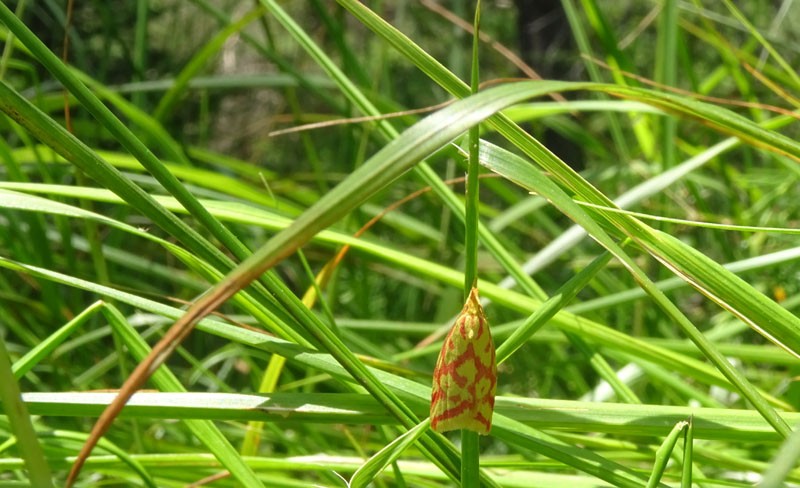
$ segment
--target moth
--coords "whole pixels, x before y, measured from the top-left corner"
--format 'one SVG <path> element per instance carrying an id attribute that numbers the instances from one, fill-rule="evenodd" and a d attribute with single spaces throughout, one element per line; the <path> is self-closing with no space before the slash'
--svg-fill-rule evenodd
<path id="1" fill-rule="evenodd" d="M 445 339 L 433 373 L 433 381 L 430 416 L 432 429 L 438 433 L 458 429 L 468 429 L 486 436 L 490 431 L 496 390 L 497 372 L 494 346 L 489 326 L 480 303 L 477 288 L 473 288 L 462 310 Z"/>

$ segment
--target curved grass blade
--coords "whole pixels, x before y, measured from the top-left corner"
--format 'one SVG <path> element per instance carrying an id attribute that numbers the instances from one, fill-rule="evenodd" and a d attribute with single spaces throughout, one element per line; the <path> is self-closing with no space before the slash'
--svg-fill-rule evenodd
<path id="1" fill-rule="evenodd" d="M 594 238 L 619 259 L 624 266 L 670 318 L 678 324 L 684 332 L 716 367 L 764 417 L 784 438 L 791 431 L 786 423 L 752 385 L 717 349 L 653 283 L 639 267 L 606 233 L 597 222 L 591 218 L 569 197 L 561 189 L 522 158 L 500 148 L 487 143 L 482 146 L 482 164 L 528 189 L 537 192 L 549 200 L 563 212 L 586 229 Z M 628 237 L 638 242 L 643 233 L 623 227 L 628 232 Z M 642 229 L 647 226 L 636 220 L 637 225 Z M 616 222 L 607 222 L 613 228 Z"/>
<path id="2" fill-rule="evenodd" d="M 187 425 L 194 435 L 204 443 L 225 468 L 229 470 L 234 478 L 244 486 L 252 488 L 258 488 L 263 486 L 252 469 L 244 461 L 236 450 L 229 442 L 218 428 L 209 420 L 202 420 L 184 419 Z M 103 309 L 103 314 L 131 353 L 138 359 L 145 357 L 149 352 L 150 348 L 144 340 L 130 325 L 118 309 L 111 304 L 107 304 Z M 168 368 L 164 367 L 156 370 L 152 376 L 154 382 L 161 390 L 179 392 L 186 391 L 180 382 Z M 91 434 L 84 442 L 91 442 Z"/>
<path id="3" fill-rule="evenodd" d="M 352 103 L 368 116 L 382 115 L 369 100 L 332 61 L 325 53 L 274 0 L 259 0 L 322 68 L 326 71 Z M 488 228 L 479 222 L 477 231 L 481 242 L 516 281 L 530 296 L 540 299 L 545 299 L 546 295 L 539 285 L 527 274 L 523 271 L 513 257 Z M 436 194 L 458 218 L 465 220 L 467 210 L 452 190 L 446 185 L 426 162 L 422 161 L 413 170 Z M 398 131 L 386 120 L 378 120 L 376 126 L 386 142 L 398 138 Z M 467 88 L 463 96 L 468 95 L 471 91 Z"/>
<path id="4" fill-rule="evenodd" d="M 522 413 L 526 405 L 531 405 L 527 421 L 542 419 L 543 413 L 551 413 L 556 421 L 548 420 L 539 425 L 545 427 L 576 420 L 570 412 L 576 409 L 587 414 L 594 410 L 596 403 L 549 401 L 514 398 L 504 399 L 498 396 L 497 411 L 494 415 L 492 435 L 521 448 L 545 455 L 618 486 L 644 488 L 644 480 L 627 468 L 585 449 L 569 445 L 551 436 L 507 416 L 503 412 L 517 414 Z M 320 370 L 344 381 L 355 382 L 352 374 L 335 358 L 330 355 L 316 352 L 274 337 L 206 318 L 199 322 L 198 329 L 285 357 L 289 360 Z M 19 263 L 0 257 L 0 266 L 89 291 L 174 319 L 183 317 L 184 311 L 108 287 L 58 273 Z M 430 388 L 390 373 L 370 368 L 369 370 L 385 387 L 390 388 L 418 412 L 429 412 Z M 686 418 L 686 410 L 679 407 L 661 407 L 647 406 L 648 410 L 664 408 L 655 418 L 656 425 L 650 425 L 649 434 L 654 435 L 663 434 L 663 415 L 678 412 L 677 416 Z M 643 424 L 624 420 L 614 428 L 632 424 L 631 434 L 644 434 Z M 601 429 L 613 419 L 620 419 L 617 411 L 593 424 L 592 429 Z M 720 426 L 716 419 L 710 422 L 709 427 L 714 428 Z M 761 435 L 772 435 L 771 439 L 775 439 L 773 431 L 762 431 Z M 579 430 L 585 431 L 586 425 L 580 422 Z M 627 412 L 631 405 L 622 405 Z M 734 415 L 734 421 L 740 417 Z"/>
<path id="5" fill-rule="evenodd" d="M 42 359 L 49 354 L 68 337 L 74 331 L 97 312 L 105 304 L 101 300 L 92 304 L 77 315 L 63 326 L 42 341 L 12 365 L 12 370 L 16 378 L 20 379 Z"/>
<path id="6" fill-rule="evenodd" d="M 699 119 L 705 124 L 756 146 L 765 148 L 800 160 L 800 143 L 775 131 L 766 129 L 727 109 L 684 97 L 645 89 L 618 85 L 604 85 L 596 84 L 589 88 L 651 104 L 664 110 L 691 119 Z M 783 346 L 800 353 L 800 319 L 781 310 L 780 306 L 764 297 L 748 284 L 742 294 L 733 295 L 730 287 L 719 288 L 719 281 L 710 283 L 698 283 L 710 296 L 719 297 L 719 301 L 739 310 L 742 314 L 757 313 L 756 317 L 747 317 L 768 333 L 768 337 L 777 338 Z M 556 179 L 585 202 L 614 207 L 613 202 L 595 188 L 545 147 L 502 114 L 498 114 L 486 121 L 546 171 L 551 172 Z M 466 96 L 469 91 L 468 87 L 427 53 L 365 6 L 354 0 L 337 0 L 368 27 L 384 38 L 437 83 L 458 97 Z M 608 219 L 628 233 L 639 234 L 638 224 L 631 218 Z M 704 271 L 693 265 L 698 261 L 683 263 L 691 268 L 691 273 L 698 274 Z M 682 257 L 674 253 L 669 255 L 666 264 Z M 731 274 L 723 272 L 722 280 L 735 281 Z M 770 321 L 770 314 L 786 322 Z M 780 427 L 784 433 L 788 433 L 788 425 Z M 560 89 L 570 90 L 564 84 Z"/>
<path id="7" fill-rule="evenodd" d="M 375 479 L 388 465 L 392 463 L 428 429 L 430 425 L 430 419 L 428 418 L 396 439 L 391 443 L 382 449 L 368 460 L 353 474 L 349 484 L 349 488 L 360 488 L 365 487 Z"/>
<path id="8" fill-rule="evenodd" d="M 725 378 L 710 366 L 697 360 L 625 334 L 587 319 L 560 311 L 550 319 L 553 325 L 576 334 L 596 344 L 619 350 L 697 379 L 708 384 L 721 386 L 730 389 L 734 388 Z M 430 261 L 370 242 L 326 230 L 316 235 L 316 239 L 326 242 L 349 245 L 410 270 L 455 286 L 463 285 L 463 274 Z M 187 259 L 192 256 L 174 245 L 137 229 L 96 214 L 92 215 L 81 209 L 24 195 L 6 194 L 8 198 L 0 199 L 0 206 L 90 218 L 162 244 L 177 257 L 195 269 L 194 263 Z M 220 218 L 280 230 L 291 225 L 289 220 L 245 207 L 206 201 L 202 203 Z M 502 289 L 488 282 L 481 282 L 480 286 L 485 296 L 489 297 L 498 304 L 529 315 L 537 311 L 542 303 L 516 292 Z M 66 196 L 76 196 L 109 202 L 122 202 L 119 198 L 104 190 L 49 185 L 5 183 L 0 182 L 0 187 L 9 187 L 27 191 L 45 191 Z M 158 202 L 175 211 L 181 210 L 180 204 L 167 197 L 157 197 Z M 785 403 L 765 394 L 769 401 L 782 408 L 792 408 Z M 280 330 L 291 331 L 290 326 L 284 325 Z"/>
<path id="9" fill-rule="evenodd" d="M 317 233 L 330 225 L 427 156 L 473 125 L 507 106 L 551 89 L 549 82 L 521 82 L 492 88 L 463 101 L 457 102 L 419 122 L 383 148 L 297 219 L 287 228 L 272 238 L 193 304 L 154 347 L 152 353 L 140 363 L 120 390 L 119 396 L 95 424 L 92 440 L 102 436 L 127 400 L 146 380 L 187 335 L 198 320 L 211 312 L 244 287 L 293 252 Z M 410 424 L 416 424 L 413 414 L 392 393 L 377 382 L 366 369 L 328 328 L 323 326 L 307 331 L 338 359 L 373 394 L 392 411 Z M 91 451 L 92 445 L 88 442 L 76 461 L 75 473 Z"/>

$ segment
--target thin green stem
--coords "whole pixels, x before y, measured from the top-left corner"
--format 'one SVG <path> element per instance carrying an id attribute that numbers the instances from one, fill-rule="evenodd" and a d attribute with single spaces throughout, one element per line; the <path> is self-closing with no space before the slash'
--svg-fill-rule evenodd
<path id="1" fill-rule="evenodd" d="M 461 471 L 461 484 L 462 488 L 476 488 L 480 485 L 479 470 L 479 437 L 478 433 L 467 429 L 461 429 L 461 454 L 462 458 Z"/>
<path id="2" fill-rule="evenodd" d="M 147 57 L 148 49 L 147 38 L 148 16 L 149 0 L 137 0 L 135 32 L 133 52 L 133 62 L 134 68 L 133 79 L 141 81 L 145 79 L 145 72 L 147 65 Z M 143 92 L 135 92 L 132 97 L 134 105 L 143 109 L 147 98 Z"/>
<path id="3" fill-rule="evenodd" d="M 677 18 L 678 14 L 677 0 L 667 0 L 660 15 L 658 46 L 655 80 L 667 86 L 675 86 L 677 79 L 677 29 L 678 23 Z M 674 143 L 677 130 L 677 122 L 674 117 L 666 116 L 661 119 L 661 142 L 662 164 L 665 169 L 674 167 L 676 158 L 676 147 Z"/>
<path id="4" fill-rule="evenodd" d="M 466 235 L 465 242 L 466 253 L 465 263 L 464 300 L 468 297 L 472 288 L 477 281 L 477 249 L 479 186 L 479 126 L 477 125 L 469 129 L 469 162 L 466 189 L 465 218 Z M 479 88 L 479 62 L 478 55 L 479 39 L 478 35 L 480 19 L 480 0 L 478 0 L 475 13 L 472 58 L 471 85 L 471 93 L 476 94 Z"/>
<path id="5" fill-rule="evenodd" d="M 479 170 L 479 135 L 479 124 L 470 128 L 468 135 L 469 154 L 468 171 L 466 187 L 465 220 L 465 247 L 466 251 L 465 262 L 464 298 L 467 299 L 472 289 L 477 283 L 477 250 L 478 240 Z M 479 473 L 480 459 L 478 433 L 465 429 L 461 429 L 461 484 L 462 488 L 477 488 L 480 483 Z M 478 0 L 475 9 L 472 52 L 471 93 L 478 93 L 480 83 L 478 50 L 479 48 L 480 0 Z"/>

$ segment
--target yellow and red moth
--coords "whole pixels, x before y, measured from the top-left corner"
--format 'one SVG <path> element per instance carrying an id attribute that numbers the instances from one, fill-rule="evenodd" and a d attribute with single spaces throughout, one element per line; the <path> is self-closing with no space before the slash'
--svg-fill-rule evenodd
<path id="1" fill-rule="evenodd" d="M 490 432 L 496 389 L 497 372 L 495 356 L 495 350 L 488 323 L 479 300 L 477 288 L 473 288 L 462 310 L 446 337 L 434 370 L 430 416 L 432 429 L 438 433 L 458 429 L 469 429 L 485 436 Z"/>

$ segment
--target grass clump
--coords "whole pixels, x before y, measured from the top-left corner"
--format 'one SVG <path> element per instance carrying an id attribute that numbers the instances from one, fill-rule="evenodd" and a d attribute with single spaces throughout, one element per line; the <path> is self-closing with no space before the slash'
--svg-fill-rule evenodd
<path id="1" fill-rule="evenodd" d="M 796 185 L 799 178 L 797 52 L 791 41 L 796 8 L 740 3 L 562 1 L 546 16 L 525 3 L 483 2 L 479 33 L 474 4 L 466 2 L 207 2 L 130 2 L 122 7 L 79 2 L 72 7 L 24 1 L 0 7 L 5 42 L 0 63 L 0 300 L 0 485 L 63 485 L 82 446 L 88 456 L 74 485 L 217 486 L 384 486 L 740 486 L 797 483 L 797 373 L 800 350 Z M 442 340 L 476 280 L 498 349 L 498 396 L 489 437 L 437 435 L 429 429 L 430 379 Z M 91 426 L 108 406 L 121 417 L 101 428 Z M 66 26 L 70 48 L 59 56 Z"/>

